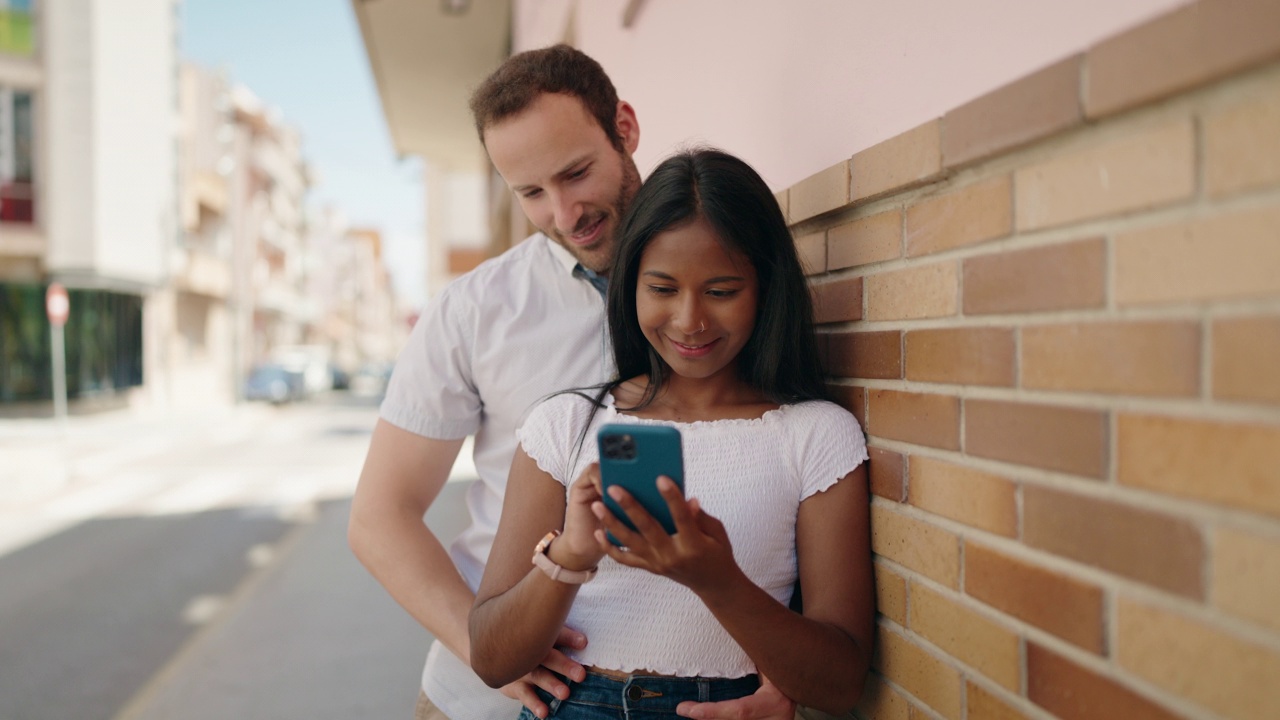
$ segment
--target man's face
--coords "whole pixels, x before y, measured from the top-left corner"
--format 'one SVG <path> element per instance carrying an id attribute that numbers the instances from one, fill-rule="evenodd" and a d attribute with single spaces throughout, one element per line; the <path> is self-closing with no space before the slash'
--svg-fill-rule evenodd
<path id="1" fill-rule="evenodd" d="M 639 176 L 631 156 L 638 142 L 638 129 L 632 109 L 620 102 L 617 122 L 623 143 L 623 152 L 616 150 L 599 124 L 576 97 L 555 93 L 543 94 L 521 112 L 484 129 L 485 146 L 494 165 L 515 194 L 532 223 L 565 248 L 584 266 L 598 273 L 607 273 L 612 267 L 616 233 L 626 209 L 639 186 Z"/>

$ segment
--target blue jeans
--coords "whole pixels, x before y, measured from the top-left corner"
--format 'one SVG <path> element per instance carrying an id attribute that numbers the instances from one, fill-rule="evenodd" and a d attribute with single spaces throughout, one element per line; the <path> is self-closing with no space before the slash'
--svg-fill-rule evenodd
<path id="1" fill-rule="evenodd" d="M 735 679 L 701 678 L 680 678 L 640 675 L 632 675 L 626 680 L 615 679 L 589 671 L 584 682 L 566 681 L 570 689 L 569 699 L 562 701 L 536 687 L 539 696 L 550 708 L 549 718 L 560 720 L 626 720 L 677 717 L 675 709 L 682 701 L 715 702 L 738 698 L 754 693 L 759 687 L 758 675 L 750 675 Z M 537 720 L 535 716 L 525 707 L 518 720 Z"/>

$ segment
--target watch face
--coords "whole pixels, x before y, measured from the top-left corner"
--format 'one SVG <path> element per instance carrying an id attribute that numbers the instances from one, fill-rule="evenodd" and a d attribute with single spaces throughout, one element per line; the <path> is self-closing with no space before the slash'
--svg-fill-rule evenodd
<path id="1" fill-rule="evenodd" d="M 535 552 L 541 554 L 545 554 L 550 544 L 560 533 L 554 530 L 550 532 L 539 541 L 535 548 Z"/>

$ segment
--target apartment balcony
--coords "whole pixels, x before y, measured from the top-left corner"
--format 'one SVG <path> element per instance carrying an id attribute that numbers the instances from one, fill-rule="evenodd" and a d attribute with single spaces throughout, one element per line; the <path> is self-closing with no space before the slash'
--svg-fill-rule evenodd
<path id="1" fill-rule="evenodd" d="M 231 264 L 225 259 L 205 250 L 189 248 L 176 252 L 174 271 L 172 276 L 175 289 L 186 292 L 226 300 L 230 295 L 232 284 Z"/>
<path id="2" fill-rule="evenodd" d="M 9 181 L 0 181 L 0 223 L 19 223 L 32 224 L 35 220 L 35 186 L 29 182 L 11 180 Z"/>
<path id="3" fill-rule="evenodd" d="M 1 223 L 0 228 L 0 258 L 9 258 L 18 257 L 38 259 L 45 257 L 47 246 L 47 239 L 42 229 L 33 224 L 23 223 Z"/>

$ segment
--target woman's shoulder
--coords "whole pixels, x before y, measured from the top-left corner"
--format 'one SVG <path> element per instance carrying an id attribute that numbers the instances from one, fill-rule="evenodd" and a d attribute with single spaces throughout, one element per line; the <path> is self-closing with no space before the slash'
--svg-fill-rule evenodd
<path id="1" fill-rule="evenodd" d="M 782 406 L 784 416 L 793 423 L 807 425 L 822 423 L 852 424 L 856 426 L 858 422 L 851 412 L 836 403 L 826 400 L 810 400 Z"/>

